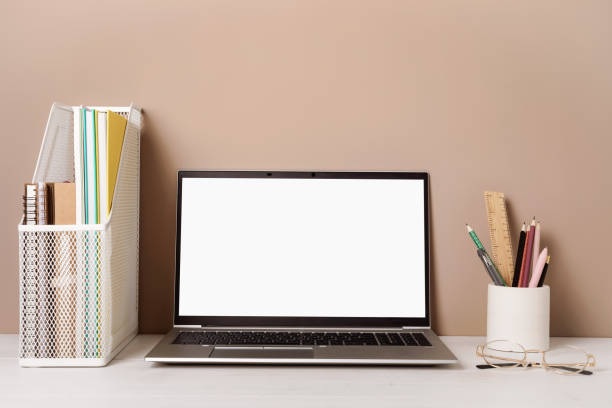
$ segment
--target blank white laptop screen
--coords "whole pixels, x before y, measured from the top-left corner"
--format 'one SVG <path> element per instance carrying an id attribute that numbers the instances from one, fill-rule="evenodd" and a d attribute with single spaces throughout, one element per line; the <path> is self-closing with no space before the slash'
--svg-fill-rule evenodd
<path id="1" fill-rule="evenodd" d="M 411 179 L 364 179 L 184 178 L 182 182 L 178 316 L 411 317 L 426 317 L 425 255 L 424 181 Z"/>

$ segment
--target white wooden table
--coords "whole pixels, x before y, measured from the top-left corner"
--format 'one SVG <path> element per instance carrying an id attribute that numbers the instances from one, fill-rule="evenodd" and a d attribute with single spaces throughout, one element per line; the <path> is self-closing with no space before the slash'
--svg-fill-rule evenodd
<path id="1" fill-rule="evenodd" d="M 106 368 L 22 368 L 17 364 L 17 335 L 0 335 L 0 407 L 146 407 L 299 407 L 308 406 L 337 407 L 453 407 L 460 406 L 479 407 L 612 407 L 612 339 L 574 338 L 554 338 L 551 345 L 574 344 L 596 355 L 597 361 L 596 374 L 589 376 L 564 376 L 538 369 L 479 370 L 475 368 L 475 346 L 484 339 L 480 337 L 441 337 L 460 360 L 460 364 L 443 367 L 392 367 L 240 366 L 176 366 L 148 363 L 142 358 L 162 336 L 156 335 L 139 335 Z"/>

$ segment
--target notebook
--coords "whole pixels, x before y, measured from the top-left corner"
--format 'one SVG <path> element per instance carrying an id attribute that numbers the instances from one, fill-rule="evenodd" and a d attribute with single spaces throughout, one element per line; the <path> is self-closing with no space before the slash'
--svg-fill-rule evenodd
<path id="1" fill-rule="evenodd" d="M 428 173 L 383 172 L 178 171 L 174 328 L 145 356 L 146 361 L 166 363 L 315 364 L 353 364 L 426 365 L 455 363 L 456 358 L 431 329 L 429 238 Z"/>

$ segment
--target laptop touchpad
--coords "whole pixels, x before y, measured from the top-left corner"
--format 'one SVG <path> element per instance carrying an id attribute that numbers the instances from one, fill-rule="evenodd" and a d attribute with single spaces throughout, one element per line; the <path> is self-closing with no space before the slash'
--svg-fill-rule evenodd
<path id="1" fill-rule="evenodd" d="M 282 347 L 215 347 L 215 348 L 210 356 L 210 358 L 264 358 L 268 358 L 272 359 L 276 358 L 281 359 L 285 358 L 298 359 L 306 359 L 314 357 L 314 352 L 312 348 Z"/>

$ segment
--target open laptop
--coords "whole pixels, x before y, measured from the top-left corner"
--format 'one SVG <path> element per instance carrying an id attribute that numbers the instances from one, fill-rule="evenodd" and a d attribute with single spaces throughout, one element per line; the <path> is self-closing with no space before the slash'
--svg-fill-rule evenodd
<path id="1" fill-rule="evenodd" d="M 454 363 L 457 359 L 431 330 L 428 192 L 428 173 L 381 172 L 178 171 L 178 185 L 174 327 L 146 357 L 146 361 L 168 363 L 349 364 L 429 365 Z"/>

